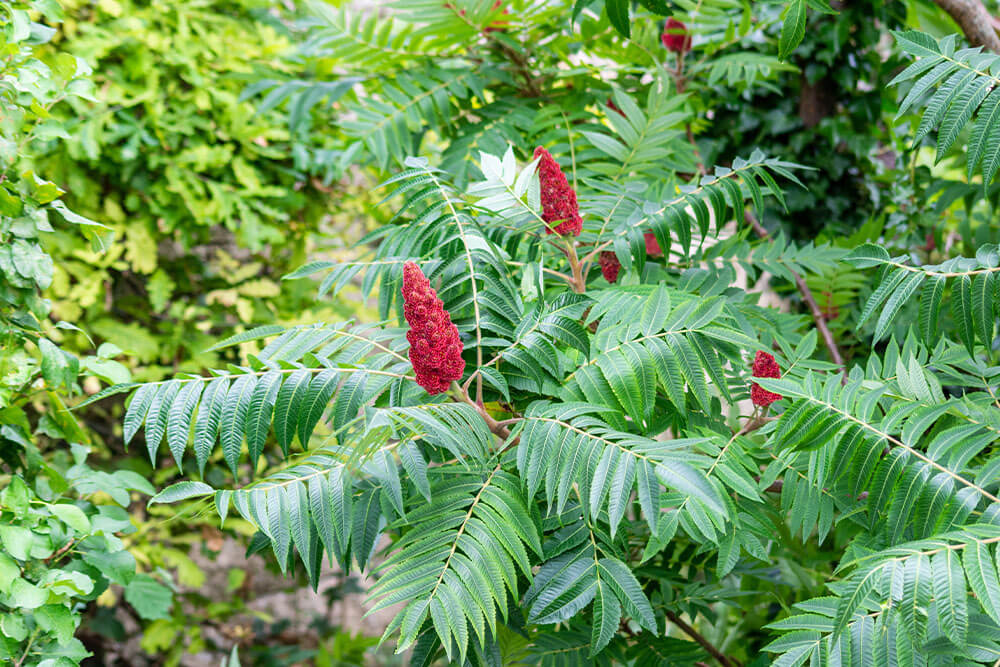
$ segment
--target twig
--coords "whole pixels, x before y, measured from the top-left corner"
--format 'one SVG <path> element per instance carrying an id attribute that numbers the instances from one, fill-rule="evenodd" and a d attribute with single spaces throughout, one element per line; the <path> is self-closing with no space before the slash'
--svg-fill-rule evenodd
<path id="1" fill-rule="evenodd" d="M 36 625 L 36 626 L 29 638 L 23 653 L 20 658 L 13 663 L 14 667 L 21 667 L 29 655 L 31 648 L 40 632 L 40 627 Z"/>
<path id="2" fill-rule="evenodd" d="M 465 403 L 473 407 L 483 418 L 491 432 L 505 440 L 509 437 L 510 431 L 506 426 L 500 423 L 488 413 L 481 401 L 473 401 L 468 394 L 467 389 L 459 386 L 457 382 L 452 382 L 451 389 L 449 394 L 460 402 Z"/>
<path id="3" fill-rule="evenodd" d="M 816 325 L 833 360 L 840 368 L 845 384 L 847 379 L 846 368 L 843 357 L 829 328 L 825 318 L 805 280 L 795 270 L 790 270 L 802 298 L 808 307 Z M 749 209 L 744 215 L 746 222 L 750 224 L 760 238 L 770 241 L 770 235 Z"/>
<path id="4" fill-rule="evenodd" d="M 583 294 L 586 290 L 585 274 L 582 270 L 582 263 L 578 257 L 575 244 L 571 239 L 566 238 L 567 250 L 567 255 L 572 271 L 572 281 L 570 285 L 574 292 Z"/>
<path id="5" fill-rule="evenodd" d="M 767 417 L 765 413 L 758 416 L 755 416 L 747 421 L 744 425 L 736 434 L 738 436 L 746 435 L 761 428 L 769 422 L 777 418 L 772 417 Z"/>
<path id="6" fill-rule="evenodd" d="M 57 559 L 68 551 L 72 548 L 76 541 L 75 539 L 72 539 L 55 552 L 48 557 L 43 560 L 45 565 L 49 565 L 52 561 Z"/>
<path id="7" fill-rule="evenodd" d="M 737 667 L 739 663 L 733 659 L 729 658 L 717 648 L 695 629 L 680 618 L 677 614 L 667 609 L 665 612 L 667 618 L 686 634 L 705 649 L 710 655 L 724 667 Z"/>
<path id="8" fill-rule="evenodd" d="M 699 173 L 704 176 L 708 173 L 705 165 L 701 157 L 700 152 L 693 134 L 690 122 L 685 124 L 685 129 L 687 138 L 692 147 Z"/>
<path id="9" fill-rule="evenodd" d="M 675 67 L 672 69 L 667 69 L 675 84 L 675 89 L 678 94 L 683 94 L 686 88 L 687 79 L 684 72 L 685 56 L 685 52 L 681 51 L 677 55 Z M 706 175 L 707 171 L 706 167 L 702 159 L 693 134 L 691 124 L 688 120 L 685 124 L 685 130 L 687 138 L 692 147 L 698 170 L 701 175 Z"/>

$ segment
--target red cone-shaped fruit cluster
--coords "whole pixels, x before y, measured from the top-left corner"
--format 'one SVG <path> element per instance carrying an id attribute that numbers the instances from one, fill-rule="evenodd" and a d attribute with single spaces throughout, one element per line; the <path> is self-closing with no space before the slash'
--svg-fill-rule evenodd
<path id="1" fill-rule="evenodd" d="M 599 258 L 599 263 L 602 274 L 608 283 L 616 283 L 621 266 L 620 262 L 614 252 L 610 251 L 601 251 Z"/>
<path id="2" fill-rule="evenodd" d="M 409 357 L 415 372 L 417 383 L 431 394 L 438 394 L 447 390 L 451 382 L 460 379 L 464 370 L 465 362 L 461 355 L 463 347 L 458 335 L 457 329 L 429 281 L 413 261 L 404 264 L 402 293 L 404 301 L 404 315 L 410 329 L 405 336 L 410 344 Z"/>
<path id="3" fill-rule="evenodd" d="M 540 186 L 540 196 L 543 210 L 542 217 L 547 224 L 546 233 L 579 236 L 582 229 L 582 219 L 580 215 L 575 191 L 570 187 L 566 178 L 558 164 L 546 149 L 540 146 L 535 149 L 534 157 L 539 158 L 538 171 Z"/>
<path id="4" fill-rule="evenodd" d="M 780 378 L 781 372 L 779 367 L 773 355 L 763 351 L 758 350 L 755 357 L 752 369 L 752 376 L 763 378 Z M 768 391 L 763 388 L 754 382 L 751 387 L 751 398 L 754 405 L 763 407 L 783 398 L 783 395 Z"/>
<path id="5" fill-rule="evenodd" d="M 651 257 L 662 257 L 663 253 L 662 249 L 657 240 L 653 232 L 644 232 L 644 238 L 647 255 Z"/>
<path id="6" fill-rule="evenodd" d="M 688 32 L 685 24 L 671 16 L 666 22 L 663 33 L 661 35 L 661 42 L 666 49 L 672 52 L 682 54 L 688 52 L 691 48 L 691 36 Z"/>

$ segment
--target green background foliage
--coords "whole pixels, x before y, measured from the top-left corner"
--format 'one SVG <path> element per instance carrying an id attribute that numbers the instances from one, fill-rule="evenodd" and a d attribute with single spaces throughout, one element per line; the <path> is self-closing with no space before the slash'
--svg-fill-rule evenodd
<path id="1" fill-rule="evenodd" d="M 204 352 L 218 333 L 243 323 L 251 325 L 294 319 L 312 306 L 310 297 L 279 277 L 304 261 L 308 238 L 318 239 L 319 218 L 329 209 L 330 193 L 293 166 L 291 138 L 283 118 L 274 113 L 261 113 L 240 95 L 253 78 L 273 69 L 292 76 L 298 71 L 281 57 L 292 47 L 286 31 L 271 14 L 272 2 L 135 2 L 67 3 L 68 18 L 57 37 L 59 47 L 94 66 L 97 100 L 68 105 L 62 116 L 70 135 L 64 145 L 47 155 L 42 164 L 67 188 L 70 205 L 118 231 L 120 243 L 98 257 L 70 239 L 61 239 L 52 293 L 57 317 L 72 321 L 87 320 L 91 334 L 118 345 L 143 365 L 145 377 L 159 377 L 163 368 L 197 370 L 219 359 Z"/>
<path id="2" fill-rule="evenodd" d="M 54 260 L 48 253 L 51 235 L 77 236 L 96 250 L 107 246 L 112 236 L 107 228 L 69 209 L 61 198 L 65 190 L 39 173 L 38 150 L 48 142 L 59 142 L 67 136 L 66 127 L 56 119 L 57 108 L 69 99 L 91 100 L 94 92 L 87 63 L 64 52 L 41 55 L 38 46 L 50 40 L 55 30 L 32 19 L 39 17 L 56 24 L 62 16 L 59 6 L 49 3 L 35 3 L 6 10 L 0 19 L 2 61 L 0 95 L 4 110 L 0 131 L 0 334 L 0 455 L 4 468 L 0 508 L 0 659 L 7 664 L 73 665 L 90 653 L 76 635 L 83 609 L 114 583 L 143 604 L 137 613 L 151 620 L 171 605 L 172 591 L 147 573 L 136 573 L 136 561 L 121 540 L 136 530 L 126 510 L 134 498 L 155 492 L 148 480 L 127 469 L 104 472 L 86 463 L 93 442 L 85 426 L 67 408 L 66 400 L 80 393 L 83 376 L 115 383 L 132 379 L 128 369 L 114 359 L 121 351 L 106 343 L 90 355 L 79 357 L 58 346 L 60 323 L 64 332 L 77 327 L 50 319 L 51 304 L 43 295 L 53 282 Z"/>

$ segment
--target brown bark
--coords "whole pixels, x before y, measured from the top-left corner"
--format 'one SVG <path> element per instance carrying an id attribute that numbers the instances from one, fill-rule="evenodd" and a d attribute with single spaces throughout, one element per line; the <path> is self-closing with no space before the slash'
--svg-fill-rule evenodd
<path id="1" fill-rule="evenodd" d="M 986 49 L 995 53 L 1000 53 L 1000 39 L 994 26 L 993 18 L 979 0 L 935 0 L 936 4 L 949 14 L 958 25 L 970 43 L 974 46 L 982 46 Z"/>
<path id="2" fill-rule="evenodd" d="M 832 93 L 834 85 L 828 78 L 824 78 L 813 84 L 808 81 L 808 77 L 804 73 L 801 77 L 801 89 L 799 103 L 799 115 L 805 127 L 812 128 L 819 124 L 825 118 L 834 114 L 836 106 L 836 101 Z"/>

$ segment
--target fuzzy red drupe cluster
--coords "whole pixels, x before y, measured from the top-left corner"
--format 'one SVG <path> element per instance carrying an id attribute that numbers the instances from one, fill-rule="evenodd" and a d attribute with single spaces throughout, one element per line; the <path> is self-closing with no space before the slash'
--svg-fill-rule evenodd
<path id="1" fill-rule="evenodd" d="M 762 378 L 781 378 L 781 372 L 774 356 L 758 349 L 753 363 L 752 376 Z M 751 390 L 751 398 L 754 405 L 764 407 L 783 398 L 783 396 L 766 390 L 756 383 L 752 383 Z"/>
<path id="2" fill-rule="evenodd" d="M 663 252 L 653 232 L 644 232 L 644 238 L 647 255 L 651 257 L 663 257 Z"/>
<path id="3" fill-rule="evenodd" d="M 540 197 L 543 211 L 542 218 L 547 224 L 546 230 L 548 234 L 554 233 L 565 235 L 579 236 L 582 229 L 582 222 L 575 192 L 568 182 L 559 165 L 545 148 L 538 146 L 534 152 L 534 157 L 539 158 L 538 171 L 540 187 Z"/>
<path id="4" fill-rule="evenodd" d="M 608 283 L 616 283 L 621 266 L 619 259 L 614 252 L 610 251 L 601 251 L 599 258 L 599 263 L 602 274 Z"/>
<path id="5" fill-rule="evenodd" d="M 410 344 L 409 357 L 415 372 L 417 383 L 430 394 L 438 394 L 447 390 L 451 382 L 460 379 L 464 370 L 465 362 L 461 355 L 463 348 L 457 329 L 429 281 L 415 262 L 406 262 L 404 266 L 402 292 L 404 303 L 404 315 L 410 329 L 405 336 Z"/>
<path id="6" fill-rule="evenodd" d="M 674 53 L 678 53 L 682 54 L 691 50 L 691 36 L 683 22 L 671 17 L 666 22 L 661 38 L 661 42 L 666 49 Z"/>

